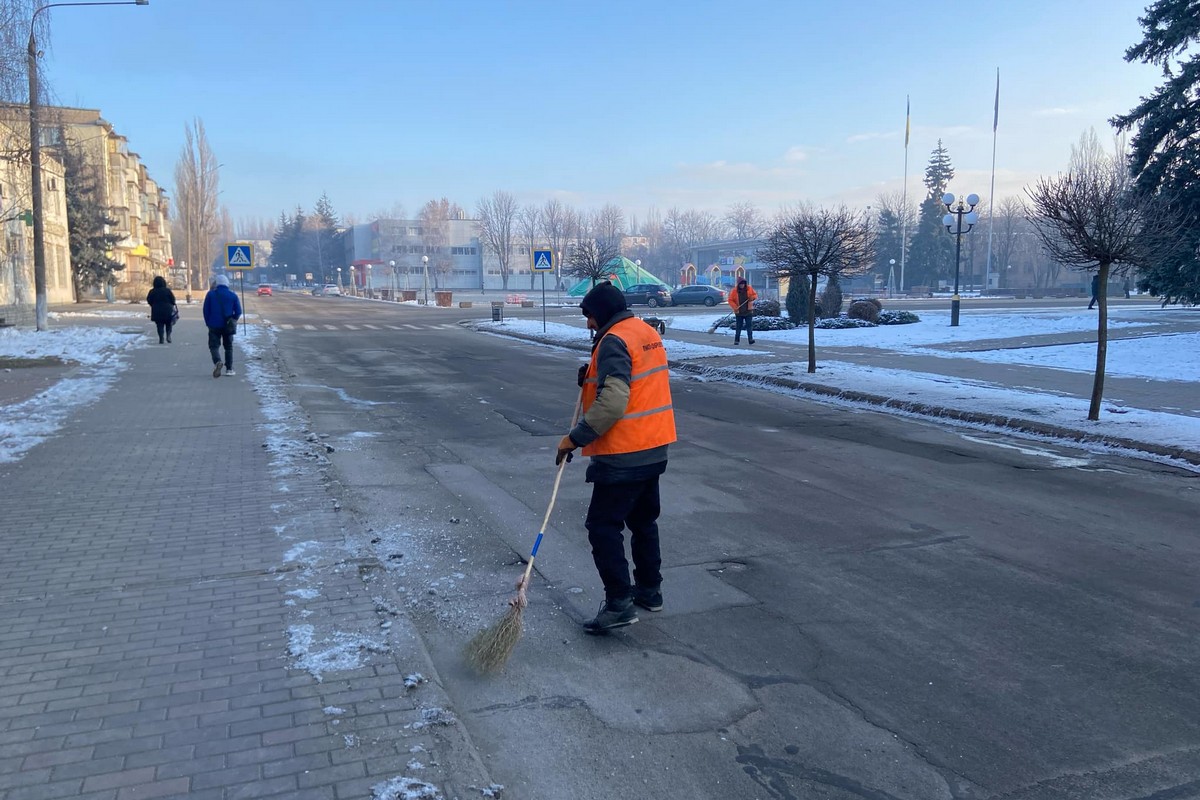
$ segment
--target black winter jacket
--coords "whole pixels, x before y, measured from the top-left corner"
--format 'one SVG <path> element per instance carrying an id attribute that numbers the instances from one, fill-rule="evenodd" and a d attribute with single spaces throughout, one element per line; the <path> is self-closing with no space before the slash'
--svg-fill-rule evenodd
<path id="1" fill-rule="evenodd" d="M 177 301 L 170 289 L 166 287 L 151 289 L 148 294 L 146 300 L 151 309 L 151 321 L 165 323 L 170 322 Z"/>

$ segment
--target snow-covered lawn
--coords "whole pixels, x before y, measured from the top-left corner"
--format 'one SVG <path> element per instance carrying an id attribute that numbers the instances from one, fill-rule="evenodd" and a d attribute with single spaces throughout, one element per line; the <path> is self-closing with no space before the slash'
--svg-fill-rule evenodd
<path id="1" fill-rule="evenodd" d="M 552 343 L 567 345 L 589 344 L 590 340 L 588 331 L 584 327 L 549 322 L 545 323 L 545 333 L 541 321 L 515 319 L 510 319 L 497 323 L 491 321 L 474 323 L 476 329 L 486 332 L 534 336 Z M 746 351 L 728 347 L 696 344 L 668 339 L 664 341 L 670 359 L 681 360 L 735 356 L 746 356 Z"/>
<path id="2" fill-rule="evenodd" d="M 27 329 L 0 329 L 0 358 L 42 359 L 55 358 L 79 367 L 45 391 L 23 402 L 0 407 L 0 462 L 16 461 L 31 448 L 57 432 L 71 413 L 99 398 L 114 382 L 126 363 L 122 355 L 126 347 L 134 346 L 142 338 L 104 327 L 65 327 L 38 333 Z"/>

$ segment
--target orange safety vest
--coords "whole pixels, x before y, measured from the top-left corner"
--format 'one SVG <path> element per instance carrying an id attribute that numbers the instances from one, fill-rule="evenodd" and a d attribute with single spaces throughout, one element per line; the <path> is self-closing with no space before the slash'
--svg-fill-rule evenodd
<path id="1" fill-rule="evenodd" d="M 625 343 L 632 362 L 629 401 L 623 417 L 601 436 L 582 450 L 584 456 L 609 455 L 642 451 L 675 442 L 676 437 L 666 352 L 659 334 L 641 319 L 631 317 L 614 324 L 605 335 L 617 334 Z M 597 396 L 597 359 L 600 347 L 597 343 L 586 374 L 583 392 L 583 412 L 587 412 Z"/>

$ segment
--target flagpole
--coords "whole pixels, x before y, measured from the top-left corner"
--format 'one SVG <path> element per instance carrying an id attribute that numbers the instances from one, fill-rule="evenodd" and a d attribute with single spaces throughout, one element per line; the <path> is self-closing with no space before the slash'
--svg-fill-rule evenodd
<path id="1" fill-rule="evenodd" d="M 989 230 L 985 271 L 985 278 L 983 289 L 985 295 L 989 286 L 992 255 L 992 245 L 994 229 L 993 221 L 995 204 L 995 188 L 996 143 L 998 124 L 999 78 L 999 68 L 997 68 L 997 77 L 994 113 L 991 185 L 989 196 L 989 211 L 988 224 Z"/>
<path id="2" fill-rule="evenodd" d="M 904 152 L 904 177 L 903 181 L 901 214 L 902 220 L 901 261 L 900 282 L 900 293 L 905 291 L 905 271 L 907 244 L 906 229 L 908 215 L 907 210 L 907 185 L 908 151 L 910 128 L 910 103 L 909 98 L 906 94 L 906 122 Z"/>

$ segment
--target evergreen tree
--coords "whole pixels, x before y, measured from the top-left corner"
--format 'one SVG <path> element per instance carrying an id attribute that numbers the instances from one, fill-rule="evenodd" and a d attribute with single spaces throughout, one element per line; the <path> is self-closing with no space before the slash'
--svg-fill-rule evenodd
<path id="1" fill-rule="evenodd" d="M 808 283 L 806 279 L 798 277 L 789 280 L 787 292 L 785 298 L 785 303 L 789 319 L 794 326 L 798 327 L 808 319 Z"/>
<path id="2" fill-rule="evenodd" d="M 947 235 L 942 224 L 942 219 L 946 212 L 942 202 L 942 197 L 955 173 L 947 151 L 940 138 L 926 168 L 923 182 L 927 188 L 927 195 L 919 210 L 917 231 L 913 237 L 908 259 L 906 282 L 910 285 L 926 285 L 935 286 L 938 279 L 948 276 L 953 270 L 954 244 L 951 237 Z"/>
<path id="3" fill-rule="evenodd" d="M 125 269 L 123 264 L 108 255 L 123 237 L 112 228 L 118 223 L 108 209 L 98 203 L 98 182 L 95 175 L 87 168 L 83 153 L 73 146 L 67 146 L 60 150 L 65 172 L 64 179 L 71 264 L 76 300 L 82 302 L 84 290 L 115 283 L 114 272 Z"/>
<path id="4" fill-rule="evenodd" d="M 1176 219 L 1185 220 L 1176 233 L 1179 247 L 1140 270 L 1138 288 L 1162 298 L 1164 303 L 1200 304 L 1200 146 L 1200 53 L 1187 52 L 1200 42 L 1200 21 L 1195 0 L 1155 0 L 1139 20 L 1144 30 L 1143 41 L 1125 51 L 1126 62 L 1139 61 L 1162 68 L 1166 81 L 1128 113 L 1111 120 L 1122 131 L 1137 128 L 1131 144 L 1130 166 L 1140 190 L 1160 196 Z"/>

